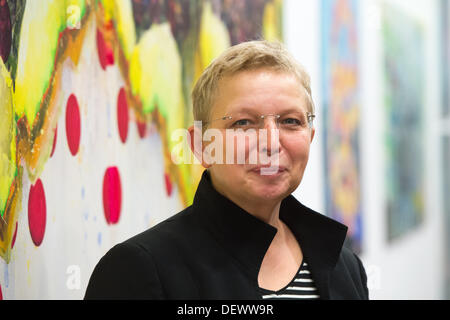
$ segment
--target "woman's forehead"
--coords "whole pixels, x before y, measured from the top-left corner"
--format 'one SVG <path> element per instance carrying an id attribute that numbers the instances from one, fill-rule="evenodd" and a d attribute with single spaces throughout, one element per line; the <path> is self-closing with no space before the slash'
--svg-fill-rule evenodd
<path id="1" fill-rule="evenodd" d="M 276 105 L 271 108 L 264 105 L 249 104 L 247 105 L 243 105 L 231 106 L 227 108 L 222 108 L 222 110 L 228 113 L 239 114 L 258 115 L 265 112 L 281 114 L 306 113 L 306 107 L 300 104 L 292 105 L 294 104 L 286 105 Z"/>
<path id="2" fill-rule="evenodd" d="M 221 116 L 232 113 L 276 113 L 278 114 L 290 112 L 308 112 L 306 93 L 300 82 L 295 75 L 276 71 L 262 69 L 258 70 L 242 71 L 234 75 L 230 75 L 223 78 L 219 81 L 216 93 L 214 97 L 210 114 L 214 116 Z"/>
<path id="3" fill-rule="evenodd" d="M 245 70 L 232 74 L 224 75 L 218 82 L 218 87 L 227 88 L 233 87 L 237 88 L 248 87 L 256 89 L 255 85 L 262 86 L 268 86 L 273 87 L 274 83 L 273 81 L 275 78 L 278 82 L 282 81 L 286 83 L 290 83 L 296 86 L 302 86 L 301 81 L 293 73 L 265 68 L 258 69 L 250 70 Z"/>
<path id="4" fill-rule="evenodd" d="M 271 93 L 256 95 L 252 95 L 250 91 L 245 95 L 231 95 L 217 99 L 213 109 L 217 112 L 226 113 L 245 113 L 249 114 L 266 112 L 271 113 L 308 112 L 307 101 L 304 95 L 298 93 L 294 94 L 283 94 Z"/>

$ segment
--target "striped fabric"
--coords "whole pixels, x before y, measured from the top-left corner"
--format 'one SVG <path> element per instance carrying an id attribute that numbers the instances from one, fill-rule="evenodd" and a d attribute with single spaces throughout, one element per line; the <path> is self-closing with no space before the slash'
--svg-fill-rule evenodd
<path id="1" fill-rule="evenodd" d="M 273 291 L 261 288 L 260 289 L 263 299 L 278 299 L 311 300 L 319 299 L 320 297 L 314 282 L 308 269 L 308 265 L 303 259 L 303 261 L 296 276 L 294 278 L 287 286 L 277 291 Z"/>

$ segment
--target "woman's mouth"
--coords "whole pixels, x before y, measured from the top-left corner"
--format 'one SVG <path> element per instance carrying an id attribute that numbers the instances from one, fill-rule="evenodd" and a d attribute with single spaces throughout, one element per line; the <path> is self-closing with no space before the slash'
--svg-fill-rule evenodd
<path id="1" fill-rule="evenodd" d="M 263 176 L 276 176 L 281 174 L 286 171 L 286 168 L 282 166 L 261 166 L 252 169 L 251 172 L 259 174 Z"/>

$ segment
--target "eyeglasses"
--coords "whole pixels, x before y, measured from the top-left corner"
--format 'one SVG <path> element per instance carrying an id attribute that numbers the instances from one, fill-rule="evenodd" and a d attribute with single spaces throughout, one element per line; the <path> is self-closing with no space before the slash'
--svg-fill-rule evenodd
<path id="1" fill-rule="evenodd" d="M 228 115 L 203 123 L 208 124 L 217 121 L 226 121 L 226 129 L 241 129 L 245 131 L 252 129 L 256 130 L 264 127 L 265 118 L 272 117 L 275 119 L 276 127 L 281 130 L 300 131 L 308 128 L 312 128 L 315 115 L 309 112 L 305 114 L 302 113 L 290 114 L 283 116 L 279 114 L 254 115 L 244 114 Z"/>

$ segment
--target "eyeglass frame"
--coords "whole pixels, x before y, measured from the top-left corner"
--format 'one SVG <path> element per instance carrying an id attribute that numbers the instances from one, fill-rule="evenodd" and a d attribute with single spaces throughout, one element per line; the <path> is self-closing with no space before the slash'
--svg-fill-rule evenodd
<path id="1" fill-rule="evenodd" d="M 306 115 L 309 128 L 310 130 L 313 126 L 313 120 L 315 119 L 316 115 L 310 112 L 306 112 Z M 232 120 L 233 118 L 233 116 L 229 116 L 225 115 L 225 116 L 215 119 L 208 121 L 204 121 L 201 123 L 208 124 L 215 121 L 221 120 L 225 121 L 226 120 Z M 263 120 L 267 117 L 270 116 L 272 116 L 276 118 L 277 121 L 281 116 L 280 114 L 266 114 L 264 115 L 259 115 L 258 117 Z M 276 120 L 277 128 L 279 128 L 279 124 Z"/>

